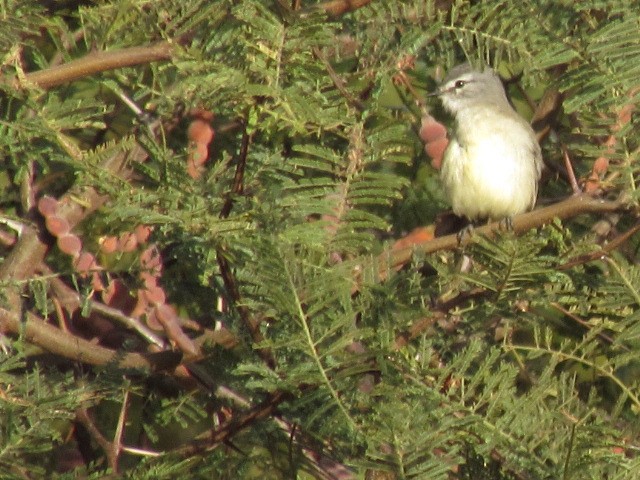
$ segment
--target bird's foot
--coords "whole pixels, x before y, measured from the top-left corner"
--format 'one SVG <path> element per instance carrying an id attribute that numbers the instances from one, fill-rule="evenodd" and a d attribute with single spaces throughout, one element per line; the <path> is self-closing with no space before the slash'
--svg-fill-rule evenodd
<path id="1" fill-rule="evenodd" d="M 468 240 L 474 235 L 475 227 L 473 223 L 470 223 L 464 227 L 460 230 L 458 232 L 456 235 L 458 245 L 460 245 L 466 240 Z"/>
<path id="2" fill-rule="evenodd" d="M 514 230 L 513 219 L 510 215 L 501 219 L 498 223 L 498 227 L 499 229 L 507 232 L 511 232 Z"/>

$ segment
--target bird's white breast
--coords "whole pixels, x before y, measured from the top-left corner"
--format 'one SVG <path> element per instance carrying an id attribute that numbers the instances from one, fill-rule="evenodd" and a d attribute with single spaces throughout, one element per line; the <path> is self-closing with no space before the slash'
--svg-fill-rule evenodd
<path id="1" fill-rule="evenodd" d="M 479 108 L 459 112 L 456 118 L 457 124 L 455 133 L 444 154 L 441 176 L 446 191 L 455 213 L 473 220 L 485 218 L 502 219 L 530 210 L 534 205 L 537 193 L 537 183 L 540 176 L 541 160 L 540 149 L 530 127 L 515 111 L 503 112 L 489 112 L 485 109 Z"/>

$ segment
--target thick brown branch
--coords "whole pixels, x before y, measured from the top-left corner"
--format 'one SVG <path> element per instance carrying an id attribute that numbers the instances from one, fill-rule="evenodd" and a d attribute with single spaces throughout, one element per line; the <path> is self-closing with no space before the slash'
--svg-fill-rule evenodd
<path id="1" fill-rule="evenodd" d="M 20 295 L 24 286 L 21 282 L 31 277 L 32 274 L 45 256 L 48 250 L 48 246 L 46 242 L 41 239 L 37 231 L 33 228 L 29 226 L 25 226 L 22 231 L 20 237 L 11 251 L 0 265 L 0 281 L 5 285 L 3 289 L 5 298 L 12 311 L 18 315 L 21 310 L 21 300 Z"/>
<path id="2" fill-rule="evenodd" d="M 51 353 L 79 362 L 92 365 L 104 365 L 113 363 L 122 368 L 154 370 L 161 370 L 175 366 L 176 360 L 173 355 L 154 354 L 144 355 L 137 353 L 122 353 L 100 346 L 81 338 L 69 334 L 47 323 L 30 313 L 25 314 L 26 320 L 21 320 L 18 315 L 0 308 L 0 328 L 3 332 L 23 335 L 26 341 L 38 346 Z"/>
<path id="3" fill-rule="evenodd" d="M 622 200 L 610 201 L 595 198 L 586 194 L 580 194 L 549 206 L 513 217 L 513 229 L 515 233 L 523 233 L 534 228 L 539 227 L 552 221 L 556 218 L 561 219 L 571 218 L 583 213 L 606 213 L 620 210 L 624 208 L 625 204 Z M 427 254 L 442 250 L 451 250 L 457 248 L 461 245 L 456 235 L 448 235 L 400 249 L 385 252 L 378 257 L 378 265 L 379 277 L 382 281 L 387 278 L 390 271 L 398 269 L 409 262 L 415 252 Z M 475 229 L 475 234 L 487 236 L 491 236 L 501 227 L 495 222 Z M 470 238 L 466 237 L 463 241 L 463 245 L 469 242 Z"/>
<path id="4" fill-rule="evenodd" d="M 19 239 L 7 257 L 0 265 L 0 281 L 21 281 L 30 277 L 46 253 L 48 247 L 46 243 L 38 236 L 38 232 L 33 228 L 29 226 L 24 226 L 21 232 Z"/>
<path id="5" fill-rule="evenodd" d="M 26 74 L 26 80 L 44 89 L 48 89 L 56 86 L 105 71 L 159 61 L 172 59 L 173 47 L 169 42 L 160 42 L 148 46 L 127 48 L 119 50 L 103 52 L 92 52 L 83 57 L 58 66 Z"/>

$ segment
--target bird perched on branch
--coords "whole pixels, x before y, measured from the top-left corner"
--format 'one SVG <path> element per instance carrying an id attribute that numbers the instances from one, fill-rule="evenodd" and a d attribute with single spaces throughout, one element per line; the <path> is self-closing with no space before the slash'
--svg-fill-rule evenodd
<path id="1" fill-rule="evenodd" d="M 434 95 L 439 97 L 445 109 L 454 116 L 455 124 L 453 134 L 444 154 L 441 170 L 441 179 L 455 214 L 473 221 L 486 219 L 510 221 L 512 216 L 531 210 L 535 205 L 542 164 L 541 150 L 532 127 L 514 109 L 508 100 L 501 80 L 491 68 L 475 69 L 466 63 L 452 68 Z"/>

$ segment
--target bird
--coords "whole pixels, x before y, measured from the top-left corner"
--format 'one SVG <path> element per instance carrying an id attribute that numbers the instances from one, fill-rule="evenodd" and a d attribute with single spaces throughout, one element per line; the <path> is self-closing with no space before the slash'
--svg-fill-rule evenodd
<path id="1" fill-rule="evenodd" d="M 451 69 L 434 95 L 439 98 L 443 106 L 454 118 L 454 127 L 449 143 L 445 149 L 440 172 L 441 181 L 454 213 L 473 222 L 485 220 L 510 222 L 513 216 L 533 209 L 537 200 L 538 184 L 543 164 L 541 150 L 535 134 L 529 123 L 515 111 L 508 99 L 500 78 L 491 67 L 476 69 L 467 62 Z"/>

